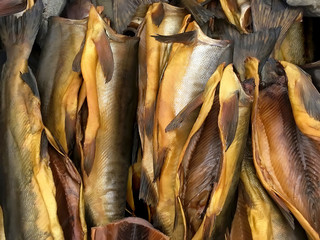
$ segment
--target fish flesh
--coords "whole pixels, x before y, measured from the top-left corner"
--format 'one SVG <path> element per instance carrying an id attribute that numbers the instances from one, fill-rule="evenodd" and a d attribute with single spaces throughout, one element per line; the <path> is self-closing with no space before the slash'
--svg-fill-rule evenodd
<path id="1" fill-rule="evenodd" d="M 252 115 L 252 137 L 254 162 L 257 174 L 264 187 L 272 198 L 276 201 L 283 213 L 290 216 L 288 211 L 290 210 L 305 230 L 311 239 L 319 239 L 320 227 L 320 220 L 319 216 L 320 208 L 319 202 L 320 196 L 319 186 L 320 166 L 318 162 L 320 155 L 319 141 L 320 133 L 319 110 L 318 103 L 320 99 L 320 94 L 312 84 L 310 77 L 303 71 L 295 65 L 283 61 L 281 64 L 272 59 L 265 65 L 266 73 L 262 75 L 260 82 L 264 83 L 260 91 L 256 87 L 254 105 Z M 259 86 L 258 79 L 255 85 Z"/>
<path id="2" fill-rule="evenodd" d="M 221 64 L 207 82 L 205 89 L 201 97 L 203 103 L 196 121 L 193 126 L 191 131 L 180 155 L 179 160 L 179 168 L 178 172 L 179 178 L 179 194 L 185 214 L 187 230 L 187 239 L 191 239 L 201 224 L 213 185 L 220 173 L 221 141 L 220 141 L 218 124 L 219 102 L 219 96 L 216 89 L 221 79 L 224 67 L 224 64 Z M 195 103 L 191 102 L 190 107 Z"/>
<path id="3" fill-rule="evenodd" d="M 253 83 L 252 79 L 258 75 L 258 60 L 254 58 L 248 58 L 246 62 L 246 77 L 241 83 L 235 72 L 231 63 L 224 69 L 220 83 L 217 108 L 214 110 L 215 104 L 213 103 L 212 113 L 219 111 L 219 113 L 215 113 L 216 123 L 215 142 L 212 141 L 207 160 L 213 165 L 213 175 L 211 181 L 211 188 L 207 196 L 206 210 L 203 215 L 201 224 L 192 239 L 210 239 L 213 237 L 218 239 L 223 238 L 227 227 L 230 221 L 231 208 L 239 178 L 240 172 L 241 162 L 243 158 L 249 127 L 250 116 L 253 99 Z M 220 147 L 212 147 L 216 144 L 220 144 Z M 198 141 L 201 142 L 201 135 Z"/>
<path id="4" fill-rule="evenodd" d="M 92 5 L 89 13 L 88 26 L 85 43 L 82 50 L 80 65 L 84 81 L 79 98 L 86 97 L 88 113 L 84 126 L 82 152 L 83 159 L 81 165 L 84 188 L 85 203 L 89 218 L 94 226 L 103 226 L 113 221 L 123 218 L 125 213 L 127 178 L 132 155 L 133 131 L 138 94 L 137 84 L 138 38 L 116 34 L 104 21 Z"/>
<path id="5" fill-rule="evenodd" d="M 176 175 L 180 151 L 181 151 L 199 111 L 198 110 L 191 113 L 180 128 L 171 130 L 166 127 L 184 107 L 204 90 L 206 83 L 218 66 L 218 60 L 228 45 L 227 41 L 216 40 L 208 37 L 203 33 L 196 22 L 192 22 L 188 24 L 185 32 L 180 34 L 169 36 L 156 36 L 155 38 L 162 42 L 173 42 L 172 48 L 167 65 L 162 78 L 157 99 L 153 137 L 155 176 L 158 182 L 159 198 L 156 209 L 155 224 L 166 234 L 170 236 L 173 234 L 176 212 L 179 208 L 177 203 L 175 190 L 176 186 Z M 183 232 L 182 227 L 180 224 L 178 236 L 183 237 Z"/>
<path id="6" fill-rule="evenodd" d="M 251 16 L 251 5 L 250 1 L 244 0 L 221 0 L 220 2 L 223 10 L 230 23 L 231 23 L 236 26 L 238 30 L 242 33 L 248 33 L 251 31 L 250 26 L 252 21 Z"/>
<path id="7" fill-rule="evenodd" d="M 17 13 L 23 11 L 27 6 L 27 0 L 2 0 L 0 3 L 0 16 L 5 16 Z"/>
<path id="8" fill-rule="evenodd" d="M 50 161 L 46 142 L 47 138 L 41 117 L 40 106 L 40 101 L 35 78 L 27 62 L 37 33 L 39 28 L 43 6 L 42 2 L 38 0 L 32 8 L 28 10 L 20 17 L 12 15 L 0 18 L 0 36 L 7 52 L 7 60 L 2 69 L 0 86 L 1 96 L 0 108 L 1 114 L 1 131 L 3 135 L 1 139 L 0 153 L 0 201 L 3 212 L 5 234 L 7 239 L 63 239 L 63 233 L 57 215 L 57 205 L 55 197 L 56 192 L 52 172 L 49 166 Z"/>
<path id="9" fill-rule="evenodd" d="M 78 103 L 78 94 L 83 81 L 80 73 L 72 71 L 72 65 L 83 41 L 85 36 L 87 25 L 87 20 L 73 20 L 57 17 L 51 17 L 49 23 L 49 27 L 47 36 L 40 57 L 39 70 L 37 76 L 37 81 L 40 94 L 42 119 L 45 125 L 57 139 L 67 154 L 72 155 L 75 140 L 76 122 Z"/>
<path id="10" fill-rule="evenodd" d="M 168 237 L 159 231 L 154 228 L 149 222 L 141 218 L 133 217 L 129 217 L 122 220 L 112 223 L 111 223 L 104 227 L 96 227 L 92 228 L 91 239 L 96 240 L 94 239 L 101 240 L 124 240 L 128 239 L 155 240 L 169 240 L 169 237 Z"/>
<path id="11" fill-rule="evenodd" d="M 184 32 L 191 15 L 187 16 L 184 9 L 175 7 L 165 3 L 155 3 L 149 7 L 144 21 L 140 27 L 138 35 L 140 37 L 139 50 L 139 97 L 137 113 L 137 119 L 139 126 L 140 137 L 143 151 L 141 178 L 140 198 L 144 199 L 150 206 L 155 206 L 158 199 L 158 190 L 157 185 L 154 181 L 153 150 L 153 142 L 152 138 L 153 126 L 157 95 L 161 78 L 168 61 L 172 45 L 172 43 L 162 43 L 156 40 L 151 35 L 159 34 L 164 35 L 171 35 Z"/>
<path id="12" fill-rule="evenodd" d="M 239 219 L 234 219 L 232 227 L 238 234 L 234 233 L 234 239 L 240 239 L 236 236 L 246 236 L 251 235 L 251 239 L 280 239 L 308 239 L 301 227 L 297 224 L 295 225 L 295 229 L 292 228 L 277 206 L 265 191 L 256 174 L 253 163 L 253 159 L 251 139 L 248 139 L 246 154 L 242 163 L 239 187 L 238 190 L 238 202 L 237 209 L 239 206 Z M 239 226 L 245 226 L 247 221 L 248 226 L 243 228 L 243 234 L 239 233 Z M 250 238 L 241 238 L 245 240 Z"/>

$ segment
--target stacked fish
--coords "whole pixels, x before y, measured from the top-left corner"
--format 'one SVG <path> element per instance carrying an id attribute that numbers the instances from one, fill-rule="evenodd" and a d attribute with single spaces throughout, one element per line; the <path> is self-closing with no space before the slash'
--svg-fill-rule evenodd
<path id="1" fill-rule="evenodd" d="M 171 1 L 149 0 L 1 0 L 0 5 L 0 133 L 0 239 L 270 239 L 320 239 L 320 74 L 319 50 L 316 45 L 316 24 L 320 15 L 320 5 L 317 1 L 281 0 L 189 0 Z"/>

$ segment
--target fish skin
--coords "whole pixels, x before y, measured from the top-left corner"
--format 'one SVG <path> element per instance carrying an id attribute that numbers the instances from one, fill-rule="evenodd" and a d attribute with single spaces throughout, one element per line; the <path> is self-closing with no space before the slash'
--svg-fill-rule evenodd
<path id="1" fill-rule="evenodd" d="M 3 212 L 1 206 L 0 207 L 0 240 L 4 240 L 6 239 L 5 236 L 4 227 L 3 216 Z"/>
<path id="2" fill-rule="evenodd" d="M 221 153 L 221 144 L 218 125 L 219 99 L 218 94 L 215 94 L 217 86 L 221 79 L 224 66 L 222 63 L 217 69 L 207 82 L 203 95 L 203 103 L 196 121 L 192 128 L 187 140 L 179 157 L 179 195 L 184 209 L 187 227 L 187 239 L 191 239 L 194 234 L 198 229 L 202 221 L 202 217 L 205 212 L 209 197 L 215 182 L 219 176 L 220 172 L 219 162 Z"/>
<path id="3" fill-rule="evenodd" d="M 250 1 L 244 0 L 246 1 L 232 0 L 221 0 L 220 3 L 222 8 L 230 23 L 231 23 L 236 26 L 238 30 L 242 33 L 248 33 L 252 30 L 250 29 L 249 28 L 252 20 L 251 17 L 251 8 Z"/>
<path id="4" fill-rule="evenodd" d="M 241 173 L 240 177 L 241 181 L 241 190 L 239 185 L 239 189 L 244 196 L 245 206 L 247 214 L 247 220 L 251 226 L 252 239 L 273 239 L 277 240 L 286 239 L 308 239 L 301 227 L 296 225 L 293 230 L 277 206 L 270 197 L 260 182 L 256 174 L 253 163 L 253 157 L 251 139 L 248 141 L 246 155 L 242 163 Z"/>
<path id="5" fill-rule="evenodd" d="M 143 199 L 150 205 L 155 206 L 158 198 L 158 191 L 157 184 L 153 183 L 154 179 L 153 152 L 152 137 L 153 124 L 157 95 L 162 74 L 167 64 L 172 44 L 162 43 L 155 40 L 151 35 L 157 34 L 166 35 L 172 35 L 185 30 L 189 17 L 185 18 L 186 13 L 183 9 L 175 7 L 165 3 L 155 3 L 149 7 L 145 19 L 140 28 L 138 35 L 140 37 L 139 50 L 139 97 L 137 113 L 137 118 L 139 126 L 139 131 L 143 149 L 141 185 L 139 197 Z M 155 23 L 156 19 L 160 19 L 157 23 Z"/>
<path id="6" fill-rule="evenodd" d="M 3 16 L 5 16 L 17 13 L 24 10 L 27 6 L 27 0 L 2 0 L 0 3 L 0 17 Z"/>
<path id="7" fill-rule="evenodd" d="M 43 145 L 43 138 L 46 138 L 40 112 L 40 99 L 36 97 L 37 91 L 35 79 L 28 65 L 27 61 L 39 27 L 41 15 L 43 8 L 42 2 L 38 0 L 34 6 L 19 18 L 12 15 L 0 19 L 0 35 L 7 52 L 7 60 L 2 70 L 0 86 L 1 96 L 1 129 L 2 135 L 0 149 L 1 153 L 0 160 L 1 164 L 0 171 L 0 198 L 4 219 L 5 234 L 7 239 L 63 239 L 63 233 L 57 217 L 57 206 L 55 198 L 56 190 L 54 184 L 52 173 L 49 167 L 49 156 L 47 150 Z"/>
<path id="8" fill-rule="evenodd" d="M 318 92 L 312 84 L 310 78 L 295 65 L 282 61 L 283 68 L 282 70 L 281 65 L 275 66 L 269 77 L 269 85 L 260 92 L 256 89 L 254 106 L 252 116 L 252 128 L 254 159 L 255 167 L 260 180 L 264 187 L 285 211 L 291 211 L 311 239 L 319 239 L 320 226 L 319 213 L 319 202 L 320 194 L 318 189 L 320 165 L 315 162 L 320 156 L 319 140 L 320 134 L 320 124 L 317 116 L 318 113 L 316 105 L 320 97 Z M 272 113 L 272 127 L 267 120 Z M 277 144 L 280 140 L 283 144 Z"/>
<path id="9" fill-rule="evenodd" d="M 47 34 L 48 28 L 49 18 L 52 16 L 59 16 L 62 12 L 67 2 L 67 0 L 42 0 L 44 5 L 44 10 L 42 18 L 42 20 L 37 38 L 36 40 L 38 44 L 42 47 L 44 43 Z"/>
<path id="10" fill-rule="evenodd" d="M 72 66 L 74 59 L 78 52 L 85 36 L 87 20 L 73 20 L 57 17 L 52 17 L 49 21 L 49 27 L 47 36 L 42 51 L 40 58 L 39 69 L 37 76 L 37 80 L 41 101 L 41 110 L 43 121 L 45 125 L 57 139 L 67 154 L 71 154 L 73 150 L 75 139 L 76 120 L 78 104 L 78 93 L 83 80 L 79 73 L 72 71 Z"/>
<path id="11" fill-rule="evenodd" d="M 138 39 L 116 34 L 110 27 L 105 24 L 96 11 L 93 6 L 89 12 L 88 30 L 81 60 L 81 68 L 85 86 L 88 106 L 88 117 L 85 129 L 83 152 L 88 151 L 89 153 L 82 161 L 82 173 L 83 177 L 85 202 L 88 215 L 94 226 L 103 226 L 113 221 L 120 219 L 124 217 L 126 201 L 126 194 L 128 171 L 131 160 L 131 155 L 133 140 L 133 131 L 138 93 L 137 85 Z M 112 55 L 101 61 L 99 54 L 98 44 L 100 34 L 107 39 L 99 44 L 110 44 L 107 46 L 100 45 L 99 47 L 105 47 Z M 114 66 L 104 72 L 104 63 Z M 93 148 L 89 145 L 94 142 Z M 89 169 L 86 161 L 89 161 Z"/>
<path id="12" fill-rule="evenodd" d="M 186 44 L 182 43 L 173 43 L 168 63 L 161 82 L 157 99 L 153 137 L 153 142 L 155 158 L 155 166 L 159 169 L 160 177 L 158 181 L 159 193 L 159 200 L 156 209 L 156 219 L 157 225 L 166 234 L 171 236 L 173 232 L 175 215 L 176 193 L 175 194 L 176 182 L 176 174 L 178 165 L 179 155 L 197 116 L 197 111 L 191 114 L 181 127 L 167 133 L 165 129 L 170 122 L 182 109 L 186 105 L 202 91 L 203 91 L 206 83 L 217 67 L 219 58 L 227 46 L 229 42 L 211 39 L 202 33 L 199 26 L 194 21 L 187 26 L 186 32 L 194 31 L 194 37 L 191 43 Z M 160 165 L 163 160 L 163 166 Z M 182 232 L 179 236 L 182 237 Z"/>
<path id="13" fill-rule="evenodd" d="M 168 237 L 159 231 L 154 228 L 149 222 L 141 218 L 135 217 L 129 217 L 122 220 L 111 223 L 106 226 L 102 227 L 96 227 L 92 228 L 92 232 L 91 237 L 93 240 L 97 239 L 102 240 L 111 240 L 115 239 L 119 240 L 134 239 L 165 240 L 169 240 L 169 237 Z"/>
<path id="14" fill-rule="evenodd" d="M 219 99 L 220 103 L 220 110 L 218 118 L 218 121 L 222 146 L 222 157 L 220 175 L 213 188 L 205 215 L 200 227 L 192 239 L 210 239 L 213 237 L 220 238 L 225 235 L 226 228 L 228 225 L 231 208 L 232 203 L 239 180 L 241 163 L 244 155 L 245 146 L 249 128 L 250 115 L 253 98 L 252 96 L 247 94 L 244 88 L 242 87 L 238 78 L 234 72 L 232 64 L 230 64 L 225 69 L 223 73 L 220 85 Z M 223 126 L 225 123 L 222 113 L 228 111 L 223 109 L 224 106 L 235 93 L 238 93 L 238 103 L 234 106 L 239 110 L 234 112 L 238 114 L 238 120 L 236 125 L 234 138 L 228 149 L 227 147 L 226 134 Z M 246 79 L 249 79 L 258 75 L 258 60 L 254 58 L 248 58 L 245 64 L 246 68 Z M 229 104 L 225 106 L 230 106 Z"/>

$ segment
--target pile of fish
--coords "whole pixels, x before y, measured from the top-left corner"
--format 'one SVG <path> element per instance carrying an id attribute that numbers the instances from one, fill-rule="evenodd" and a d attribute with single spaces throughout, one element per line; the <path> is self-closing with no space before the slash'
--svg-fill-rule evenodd
<path id="1" fill-rule="evenodd" d="M 0 0 L 0 13 L 0 239 L 219 239 L 237 240 L 264 239 L 320 239 L 320 53 L 318 32 L 320 6 L 319 1 L 279 0 L 69 0 Z"/>

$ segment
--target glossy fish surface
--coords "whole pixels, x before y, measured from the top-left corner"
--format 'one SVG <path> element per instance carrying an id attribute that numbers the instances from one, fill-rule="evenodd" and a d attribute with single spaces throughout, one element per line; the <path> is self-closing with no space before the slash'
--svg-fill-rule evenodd
<path id="1" fill-rule="evenodd" d="M 57 206 L 55 198 L 56 190 L 51 170 L 49 166 L 49 158 L 47 144 L 47 138 L 41 118 L 39 94 L 37 88 L 36 82 L 27 61 L 39 27 L 43 6 L 41 1 L 37 1 L 35 5 L 18 18 L 12 15 L 0 19 L 0 33 L 1 39 L 5 46 L 7 54 L 7 60 L 2 70 L 0 86 L 1 96 L 1 131 L 3 135 L 0 146 L 0 201 L 3 212 L 5 234 L 7 239 L 65 239 L 57 215 Z"/>
<path id="2" fill-rule="evenodd" d="M 225 68 L 221 79 L 219 91 L 219 111 L 217 118 L 217 122 L 218 128 L 215 133 L 217 140 L 210 145 L 213 146 L 220 142 L 220 149 L 215 149 L 216 154 L 207 155 L 212 163 L 217 165 L 213 168 L 215 176 L 212 180 L 211 184 L 212 188 L 202 223 L 192 239 L 209 239 L 213 237 L 218 238 L 223 237 L 229 222 L 231 222 L 230 216 L 231 206 L 239 179 L 241 163 L 244 155 L 245 145 L 248 133 L 251 108 L 253 98 L 251 90 L 253 82 L 249 79 L 256 77 L 258 70 L 258 60 L 254 58 L 250 58 L 246 63 L 246 80 L 240 82 L 231 64 Z M 218 109 L 214 109 L 214 104 L 212 111 L 217 111 Z"/>
<path id="3" fill-rule="evenodd" d="M 154 206 L 158 200 L 158 188 L 156 183 L 153 183 L 154 179 L 153 152 L 153 146 L 152 135 L 156 102 L 159 87 L 161 78 L 168 61 L 172 45 L 172 43 L 162 43 L 154 39 L 151 35 L 161 34 L 162 35 L 169 35 L 176 34 L 185 30 L 188 18 L 184 10 L 164 3 L 156 3 L 150 6 L 138 35 L 140 36 L 139 51 L 139 98 L 137 116 L 142 147 L 143 151 L 142 164 L 140 198 L 144 199 L 147 203 Z"/>
<path id="4" fill-rule="evenodd" d="M 163 231 L 170 236 L 173 231 L 176 207 L 175 189 L 176 187 L 176 174 L 178 166 L 179 155 L 188 136 L 194 122 L 197 116 L 198 111 L 192 112 L 180 128 L 172 130 L 166 129 L 168 125 L 175 117 L 190 101 L 198 96 L 204 89 L 206 83 L 217 67 L 219 58 L 228 45 L 228 41 L 223 41 L 212 39 L 204 35 L 200 28 L 195 22 L 191 22 L 184 33 L 171 36 L 156 36 L 156 39 L 163 42 L 174 42 L 172 48 L 167 66 L 162 79 L 157 99 L 153 137 L 155 175 L 158 179 L 159 187 L 159 199 L 156 211 L 156 216 L 158 224 Z"/>
<path id="5" fill-rule="evenodd" d="M 50 21 L 48 33 L 40 58 L 39 71 L 37 75 L 37 80 L 41 101 L 41 110 L 44 124 L 58 140 L 66 153 L 71 153 L 73 149 L 75 141 L 75 136 L 76 120 L 78 104 L 78 95 L 82 81 L 80 74 L 72 70 L 72 64 L 80 48 L 82 42 L 85 36 L 87 20 L 71 20 L 58 17 L 52 17 Z"/>
<path id="6" fill-rule="evenodd" d="M 251 143 L 248 143 L 245 157 L 242 163 L 241 173 L 240 177 L 241 181 L 239 185 L 239 195 L 242 195 L 244 203 L 247 219 L 241 219 L 241 221 L 248 221 L 250 230 L 253 239 L 308 239 L 299 225 L 295 225 L 295 229 L 292 228 L 277 206 L 265 191 L 256 174 L 253 163 L 252 147 Z M 233 227 L 237 228 L 236 222 Z"/>
<path id="7" fill-rule="evenodd" d="M 252 120 L 252 132 L 254 161 L 258 176 L 266 190 L 282 209 L 285 213 L 290 210 L 306 231 L 308 235 L 311 239 L 318 239 L 320 222 L 319 215 L 319 181 L 320 165 L 318 161 L 320 155 L 319 142 L 320 132 L 318 102 L 320 98 L 319 93 L 313 85 L 309 76 L 295 65 L 285 62 L 281 62 L 282 66 L 277 62 L 269 60 L 268 71 L 261 80 L 266 87 L 259 91 L 256 89 Z"/>
<path id="8" fill-rule="evenodd" d="M 133 129 L 138 95 L 137 80 L 138 39 L 116 34 L 101 18 L 93 6 L 89 12 L 88 29 L 81 59 L 81 69 L 84 81 L 83 92 L 85 93 L 88 110 L 88 114 L 84 130 L 82 170 L 84 185 L 85 202 L 88 215 L 94 226 L 102 226 L 124 217 L 126 198 L 126 192 L 128 171 L 131 160 L 131 153 L 133 141 Z"/>

